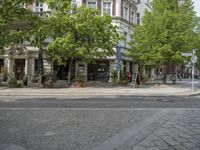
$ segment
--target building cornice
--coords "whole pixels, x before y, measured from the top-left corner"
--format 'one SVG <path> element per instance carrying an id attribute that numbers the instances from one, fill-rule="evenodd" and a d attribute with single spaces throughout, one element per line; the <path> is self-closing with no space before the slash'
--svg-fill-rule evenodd
<path id="1" fill-rule="evenodd" d="M 135 25 L 135 24 L 121 17 L 116 16 L 112 16 L 112 20 L 118 20 L 123 22 L 127 24 L 132 27 L 136 26 Z"/>

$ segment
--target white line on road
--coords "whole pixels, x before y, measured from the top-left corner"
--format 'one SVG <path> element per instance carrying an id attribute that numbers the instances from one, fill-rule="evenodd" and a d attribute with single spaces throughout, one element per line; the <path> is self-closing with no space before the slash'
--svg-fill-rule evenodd
<path id="1" fill-rule="evenodd" d="M 55 108 L 51 107 L 47 108 L 25 108 L 23 107 L 19 108 L 21 107 L 15 108 L 10 107 L 6 107 L 4 108 L 0 108 L 0 110 L 28 110 L 26 109 L 33 110 L 106 110 L 104 111 L 109 110 L 120 110 L 118 111 L 127 110 L 159 110 L 157 111 L 162 110 L 178 110 L 176 111 L 181 110 L 200 110 L 200 108 Z"/>

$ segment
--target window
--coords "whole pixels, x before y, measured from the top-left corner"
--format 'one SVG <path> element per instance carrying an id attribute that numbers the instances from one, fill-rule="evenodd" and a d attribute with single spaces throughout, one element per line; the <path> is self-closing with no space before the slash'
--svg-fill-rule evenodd
<path id="1" fill-rule="evenodd" d="M 127 32 L 124 32 L 124 47 L 126 47 L 127 39 Z"/>
<path id="2" fill-rule="evenodd" d="M 130 22 L 134 23 L 134 13 L 135 12 L 131 11 L 130 16 Z"/>
<path id="3" fill-rule="evenodd" d="M 124 7 L 124 18 L 128 20 L 128 8 L 126 7 Z"/>
<path id="4" fill-rule="evenodd" d="M 96 9 L 96 2 L 88 2 L 88 7 Z"/>
<path id="5" fill-rule="evenodd" d="M 137 25 L 140 25 L 140 13 L 137 13 Z"/>
<path id="6" fill-rule="evenodd" d="M 109 2 L 103 2 L 103 14 L 106 13 L 110 16 L 111 16 L 111 3 Z"/>
<path id="7" fill-rule="evenodd" d="M 36 2 L 35 7 L 36 5 L 35 9 L 35 13 L 36 11 L 40 17 L 41 16 L 43 11 L 44 11 L 43 5 L 44 4 L 40 2 Z"/>

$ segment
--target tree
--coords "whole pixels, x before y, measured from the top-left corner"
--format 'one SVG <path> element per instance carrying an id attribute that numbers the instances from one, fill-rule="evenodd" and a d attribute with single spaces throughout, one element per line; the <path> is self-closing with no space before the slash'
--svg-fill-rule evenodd
<path id="1" fill-rule="evenodd" d="M 195 31 L 196 35 L 196 37 L 194 41 L 195 41 L 195 48 L 196 46 L 195 53 L 196 51 L 195 55 L 197 56 L 197 61 L 196 65 L 197 69 L 199 69 L 200 71 L 200 43 L 199 45 L 200 41 L 200 17 L 198 17 L 198 21 L 197 19 L 198 25 L 195 29 L 196 33 Z"/>
<path id="2" fill-rule="evenodd" d="M 34 1 L 32 0 L 0 0 L 0 49 L 2 50 L 6 47 L 16 43 L 19 43 L 19 39 L 21 39 L 25 35 L 24 31 L 25 31 L 24 25 L 29 25 L 27 24 L 32 23 L 31 20 L 35 18 L 32 14 L 33 13 L 29 10 L 25 8 L 25 4 L 31 3 Z"/>
<path id="3" fill-rule="evenodd" d="M 69 85 L 71 80 L 71 71 L 72 61 L 76 59 L 81 60 L 85 62 L 90 62 L 96 59 L 107 58 L 105 57 L 113 56 L 114 52 L 114 48 L 119 40 L 119 36 L 117 32 L 116 27 L 111 24 L 111 17 L 105 15 L 101 17 L 98 11 L 90 8 L 84 7 L 67 7 L 67 4 L 62 6 L 60 10 L 60 5 L 56 5 L 53 16 L 49 17 L 49 23 L 53 40 L 48 46 L 47 52 L 60 64 L 66 64 L 66 60 L 70 60 L 69 66 L 68 79 Z M 49 2 L 55 2 L 52 0 Z M 58 3 L 61 4 L 63 3 Z"/>
<path id="4" fill-rule="evenodd" d="M 194 29 L 197 25 L 197 19 L 193 8 L 193 4 L 191 0 L 185 0 L 182 4 L 177 0 L 153 0 L 152 4 L 153 8 L 151 12 L 146 11 L 144 16 L 142 20 L 142 25 L 136 27 L 130 43 L 131 47 L 129 51 L 132 58 L 136 61 L 143 65 L 147 65 L 152 66 L 162 64 L 167 65 L 165 64 L 172 63 L 177 64 L 183 62 L 185 58 L 181 55 L 184 52 L 191 52 L 195 47 L 194 41 L 196 34 Z M 164 73 L 166 75 L 165 70 Z"/>

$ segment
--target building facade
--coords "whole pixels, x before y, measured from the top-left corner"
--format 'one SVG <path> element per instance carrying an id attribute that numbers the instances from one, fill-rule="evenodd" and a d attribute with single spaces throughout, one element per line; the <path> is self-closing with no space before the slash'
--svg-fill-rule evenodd
<path id="1" fill-rule="evenodd" d="M 118 32 L 123 36 L 123 40 L 119 41 L 117 47 L 114 47 L 116 54 L 112 57 L 102 60 L 96 60 L 96 63 L 92 64 L 87 64 L 83 62 L 77 60 L 73 62 L 72 77 L 73 79 L 77 74 L 81 74 L 85 75 L 85 80 L 90 80 L 111 81 L 111 71 L 118 69 L 125 73 L 128 72 L 137 72 L 137 65 L 133 63 L 131 59 L 124 56 L 124 54 L 128 52 L 125 50 L 129 47 L 128 43 L 131 39 L 131 35 L 133 31 L 134 24 L 137 24 L 137 19 L 138 1 L 132 0 L 77 0 L 72 2 L 75 3 L 79 6 L 85 5 L 92 8 L 99 9 L 102 15 L 106 13 L 112 17 L 112 24 L 118 26 Z M 19 80 L 23 79 L 24 76 L 29 76 L 29 79 L 33 78 L 37 72 L 38 68 L 38 55 L 39 49 L 36 47 L 32 47 L 27 43 L 23 43 L 23 47 L 13 47 L 8 50 L 6 54 L 0 55 L 0 73 L 2 77 L 2 74 L 14 74 L 17 78 Z M 68 65 L 64 66 L 60 66 L 55 63 L 53 65 L 51 59 L 47 56 L 43 56 L 43 64 L 45 72 L 50 73 L 53 69 L 54 79 L 63 80 L 67 79 Z M 25 6 L 31 10 L 35 13 L 40 16 L 44 12 L 49 11 L 47 4 L 41 2 L 37 2 L 30 5 Z"/>
<path id="2" fill-rule="evenodd" d="M 96 60 L 96 63 L 92 64 L 87 64 L 78 60 L 73 61 L 72 72 L 72 78 L 75 78 L 76 74 L 81 74 L 85 76 L 85 80 L 89 81 L 92 80 L 107 81 L 111 81 L 111 72 L 114 70 L 119 70 L 125 74 L 129 72 L 134 73 L 138 72 L 138 65 L 134 63 L 132 59 L 125 56 L 127 52 L 128 44 L 131 39 L 131 35 L 134 29 L 134 25 L 138 25 L 142 24 L 141 18 L 143 17 L 145 10 L 151 11 L 151 0 L 73 0 L 72 3 L 78 6 L 87 5 L 85 6 L 100 10 L 102 16 L 105 12 L 112 17 L 112 23 L 118 27 L 119 34 L 123 36 L 122 40 L 118 42 L 118 46 L 114 47 L 116 54 L 113 56 L 103 60 Z M 5 74 L 16 74 L 17 79 L 21 80 L 25 76 L 29 76 L 29 79 L 33 78 L 36 73 L 37 75 L 38 67 L 38 55 L 39 49 L 36 47 L 32 47 L 27 43 L 23 43 L 23 48 L 19 48 L 15 47 L 11 48 L 6 54 L 0 55 L 0 75 Z M 43 56 L 43 60 L 44 72 L 49 73 L 53 71 L 54 79 L 59 80 L 66 80 L 68 73 L 68 65 L 64 66 L 60 66 L 55 63 L 52 63 L 52 60 L 47 56 Z M 39 16 L 44 12 L 50 11 L 46 3 L 39 2 L 35 2 L 35 3 L 25 6 Z M 159 76 L 163 70 L 163 66 L 159 66 L 151 70 L 151 76 Z"/>

